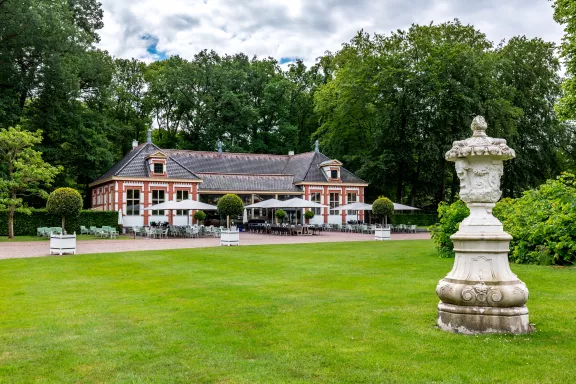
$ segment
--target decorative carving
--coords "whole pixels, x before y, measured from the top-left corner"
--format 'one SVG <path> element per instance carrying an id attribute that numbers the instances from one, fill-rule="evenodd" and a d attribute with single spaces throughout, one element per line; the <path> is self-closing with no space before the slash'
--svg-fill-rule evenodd
<path id="1" fill-rule="evenodd" d="M 483 282 L 473 285 L 468 285 L 463 288 L 461 295 L 463 300 L 470 303 L 479 304 L 490 304 L 490 302 L 498 302 L 502 300 L 502 291 L 497 287 L 492 286 L 488 286 Z"/>

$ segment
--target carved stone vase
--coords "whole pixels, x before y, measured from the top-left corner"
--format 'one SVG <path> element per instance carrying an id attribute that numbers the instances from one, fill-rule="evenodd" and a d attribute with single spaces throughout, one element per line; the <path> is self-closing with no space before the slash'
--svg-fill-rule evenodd
<path id="1" fill-rule="evenodd" d="M 438 306 L 438 325 L 440 329 L 452 332 L 469 334 L 484 333 L 506 333 L 519 334 L 531 332 L 526 304 L 528 297 L 528 288 L 510 269 L 508 260 L 509 244 L 513 237 L 504 231 L 501 222 L 492 215 L 492 209 L 501 196 L 500 179 L 503 173 L 503 161 L 514 158 L 516 153 L 507 146 L 504 139 L 489 138 L 486 134 L 487 124 L 482 116 L 477 116 L 472 123 L 473 136 L 463 141 L 455 141 L 451 150 L 446 153 L 446 160 L 454 162 L 460 182 L 460 197 L 470 209 L 470 215 L 460 224 L 458 232 L 451 236 L 454 245 L 455 257 L 453 268 L 437 285 L 436 292 L 441 301 Z"/>

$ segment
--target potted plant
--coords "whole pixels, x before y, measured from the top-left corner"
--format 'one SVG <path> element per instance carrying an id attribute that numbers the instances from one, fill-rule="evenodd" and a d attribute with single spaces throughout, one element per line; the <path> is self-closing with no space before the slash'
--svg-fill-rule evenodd
<path id="1" fill-rule="evenodd" d="M 306 211 L 304 216 L 306 220 L 307 224 L 309 224 L 309 220 L 315 217 L 315 213 L 312 211 Z"/>
<path id="2" fill-rule="evenodd" d="M 373 214 L 381 219 L 382 225 L 380 228 L 376 228 L 375 233 L 375 240 L 390 240 L 390 229 L 387 225 L 387 217 L 392 215 L 394 212 L 394 205 L 391 200 L 385 197 L 379 197 L 372 205 L 372 210 Z"/>
<path id="3" fill-rule="evenodd" d="M 204 211 L 200 210 L 199 210 L 195 212 L 193 217 L 197 222 L 198 223 L 203 223 L 206 218 L 206 214 Z"/>
<path id="4" fill-rule="evenodd" d="M 65 225 L 66 218 L 73 218 L 78 216 L 82 208 L 83 203 L 82 198 L 79 192 L 71 188 L 58 188 L 49 195 L 46 208 L 48 212 L 57 215 L 61 217 L 62 235 L 51 234 L 50 239 L 50 254 L 55 253 L 63 254 L 64 253 L 76 253 L 76 233 L 71 235 L 66 234 Z"/>
<path id="5" fill-rule="evenodd" d="M 287 216 L 285 211 L 281 209 L 278 209 L 275 213 L 276 218 L 281 221 L 279 222 L 282 223 L 283 223 L 283 221 L 286 217 Z"/>
<path id="6" fill-rule="evenodd" d="M 239 230 L 230 231 L 230 216 L 237 217 L 243 213 L 244 205 L 241 198 L 234 194 L 226 194 L 218 200 L 217 207 L 218 213 L 222 216 L 226 216 L 227 230 L 221 232 L 221 236 L 220 239 L 221 245 L 239 245 Z"/>

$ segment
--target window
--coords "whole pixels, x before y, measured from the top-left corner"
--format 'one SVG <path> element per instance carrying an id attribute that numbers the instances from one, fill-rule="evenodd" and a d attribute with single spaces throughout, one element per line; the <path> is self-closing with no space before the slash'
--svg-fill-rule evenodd
<path id="1" fill-rule="evenodd" d="M 152 193 L 152 205 L 163 203 L 165 200 L 165 191 L 163 190 L 153 190 Z M 165 211 L 163 210 L 152 210 L 152 215 L 165 215 Z"/>
<path id="2" fill-rule="evenodd" d="M 154 174 L 163 174 L 164 172 L 164 165 L 161 163 L 154 163 Z"/>
<path id="3" fill-rule="evenodd" d="M 330 193 L 330 206 L 331 210 L 330 211 L 330 215 L 339 215 L 339 211 L 333 210 L 333 208 L 335 208 L 339 207 L 339 193 Z"/>
<path id="4" fill-rule="evenodd" d="M 331 170 L 331 179 L 338 179 L 338 170 Z"/>
<path id="5" fill-rule="evenodd" d="M 357 202 L 357 196 L 356 192 L 351 192 L 347 194 L 347 204 L 351 204 L 352 203 Z M 359 211 L 355 210 L 348 210 L 347 213 L 349 215 L 357 215 Z"/>
<path id="6" fill-rule="evenodd" d="M 181 201 L 189 199 L 189 191 L 176 191 L 176 201 Z M 176 213 L 176 215 L 182 216 L 183 215 L 187 215 L 189 211 L 185 210 L 177 210 Z"/>
<path id="7" fill-rule="evenodd" d="M 131 216 L 137 216 L 141 213 L 139 211 L 140 203 L 140 190 L 135 190 L 129 189 L 131 190 L 127 190 L 127 209 L 125 214 Z"/>
<path id="8" fill-rule="evenodd" d="M 321 204 L 321 192 L 312 192 L 311 195 L 311 201 L 317 203 Z M 315 215 L 320 215 L 321 213 L 322 208 L 313 208 L 312 210 L 314 211 Z"/>

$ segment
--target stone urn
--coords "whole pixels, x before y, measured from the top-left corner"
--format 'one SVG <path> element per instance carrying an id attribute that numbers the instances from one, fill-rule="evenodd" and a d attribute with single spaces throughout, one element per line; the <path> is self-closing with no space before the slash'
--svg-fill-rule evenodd
<path id="1" fill-rule="evenodd" d="M 508 147 L 504 139 L 489 138 L 486 134 L 487 124 L 482 116 L 477 116 L 472 123 L 473 136 L 463 141 L 455 141 L 451 150 L 446 153 L 446 160 L 454 162 L 460 182 L 460 197 L 470 209 L 470 215 L 460 224 L 458 232 L 451 236 L 454 245 L 455 257 L 453 268 L 437 285 L 436 292 L 441 301 L 438 306 L 438 325 L 440 329 L 452 332 L 469 334 L 484 333 L 502 333 L 523 334 L 531 331 L 526 304 L 528 297 L 528 290 L 525 284 L 511 271 L 508 260 L 509 244 L 513 237 L 504 231 L 501 222 L 492 215 L 492 209 L 501 196 L 500 179 L 503 174 L 503 161 L 515 158 L 515 151 Z"/>

